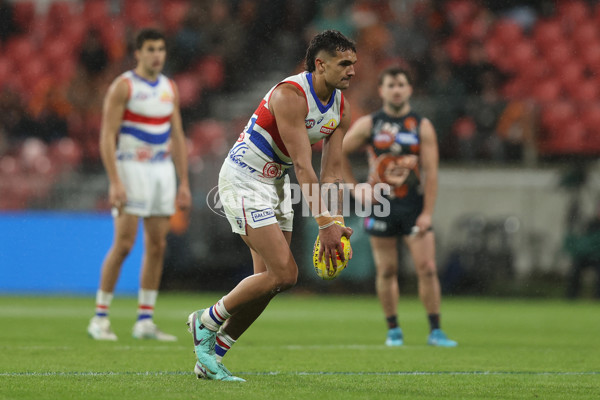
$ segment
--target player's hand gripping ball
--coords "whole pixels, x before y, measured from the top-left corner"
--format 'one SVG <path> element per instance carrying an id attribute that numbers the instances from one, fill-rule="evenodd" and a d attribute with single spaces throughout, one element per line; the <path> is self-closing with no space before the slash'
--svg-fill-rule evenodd
<path id="1" fill-rule="evenodd" d="M 313 248 L 313 262 L 315 271 L 319 277 L 325 280 L 333 280 L 346 268 L 351 254 L 351 247 L 349 239 L 344 236 L 341 237 L 341 243 L 343 248 L 344 260 L 343 262 L 338 252 L 336 256 L 337 260 L 337 268 L 328 268 L 325 263 L 325 258 L 321 261 L 318 260 L 321 243 L 318 235 Z"/>

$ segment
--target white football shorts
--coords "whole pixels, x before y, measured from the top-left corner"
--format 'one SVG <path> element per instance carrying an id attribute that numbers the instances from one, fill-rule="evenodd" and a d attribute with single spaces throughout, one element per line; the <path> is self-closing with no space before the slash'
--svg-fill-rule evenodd
<path id="1" fill-rule="evenodd" d="M 125 213 L 135 215 L 140 217 L 159 216 L 172 216 L 175 212 L 175 205 L 176 187 L 177 183 L 175 170 L 173 162 L 169 159 L 157 162 L 140 162 L 128 160 L 125 161 L 117 160 L 117 171 L 126 189 L 127 201 L 124 210 Z"/>
<path id="2" fill-rule="evenodd" d="M 292 231 L 294 211 L 292 207 L 290 181 L 287 175 L 273 184 L 263 183 L 238 170 L 235 166 L 226 161 L 223 165 L 219 174 L 219 196 L 223 211 L 231 226 L 233 232 L 242 235 L 246 235 L 246 225 L 257 228 L 277 223 L 282 231 Z"/>

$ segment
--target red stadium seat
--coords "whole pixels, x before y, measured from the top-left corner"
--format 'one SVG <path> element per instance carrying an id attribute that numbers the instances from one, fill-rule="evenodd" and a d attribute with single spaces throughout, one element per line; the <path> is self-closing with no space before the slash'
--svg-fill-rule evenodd
<path id="1" fill-rule="evenodd" d="M 596 71 L 600 70 L 600 40 L 589 43 L 585 50 L 581 56 L 582 60 L 584 61 L 586 66 L 592 71 Z"/>
<path id="2" fill-rule="evenodd" d="M 189 136 L 193 143 L 196 155 L 213 154 L 217 154 L 221 152 L 226 144 L 225 145 L 226 130 L 222 123 L 216 120 L 209 119 L 200 121 L 193 124 L 188 131 Z"/>
<path id="3" fill-rule="evenodd" d="M 585 104 L 581 109 L 581 114 L 580 112 L 581 119 L 585 126 L 588 132 L 588 136 L 593 135 L 598 137 L 597 142 L 600 142 L 600 102 L 596 101 L 596 102 Z"/>
<path id="4" fill-rule="evenodd" d="M 507 55 L 514 66 L 515 71 L 521 70 L 529 65 L 534 62 L 537 58 L 537 54 L 536 49 L 533 43 L 527 40 L 522 40 L 522 41 L 515 43 L 512 47 L 510 51 Z"/>
<path id="5" fill-rule="evenodd" d="M 70 169 L 76 167 L 81 162 L 82 154 L 82 150 L 79 144 L 71 138 L 63 138 L 56 141 L 51 144 L 49 150 L 49 154 L 53 162 L 61 169 Z"/>
<path id="6" fill-rule="evenodd" d="M 63 27 L 68 26 L 71 22 L 73 18 L 72 2 L 68 1 L 53 1 L 50 5 L 47 14 L 47 18 L 50 25 L 60 30 Z"/>
<path id="7" fill-rule="evenodd" d="M 35 18 L 35 2 L 33 1 L 22 0 L 20 1 L 13 2 L 13 17 L 16 24 L 20 29 L 21 31 L 26 33 L 30 31 Z"/>
<path id="8" fill-rule="evenodd" d="M 537 57 L 528 63 L 521 66 L 518 72 L 518 77 L 523 79 L 527 83 L 531 86 L 534 83 L 546 79 L 549 75 L 551 70 L 547 62 L 541 58 Z"/>
<path id="9" fill-rule="evenodd" d="M 457 37 L 452 37 L 447 40 L 444 47 L 450 58 L 453 63 L 456 64 L 461 65 L 465 63 L 467 59 L 467 47 L 464 41 Z"/>
<path id="10" fill-rule="evenodd" d="M 156 14 L 154 9 L 152 3 L 142 0 L 129 0 L 124 3 L 124 14 L 126 21 L 136 29 L 155 25 L 156 18 Z"/>
<path id="11" fill-rule="evenodd" d="M 564 90 L 570 91 L 573 86 L 578 86 L 583 79 L 584 69 L 584 65 L 577 61 L 574 60 L 558 66 L 555 73 L 559 77 L 562 86 Z"/>
<path id="12" fill-rule="evenodd" d="M 545 49 L 550 46 L 554 43 L 564 40 L 566 36 L 564 32 L 560 21 L 558 20 L 550 19 L 548 20 L 544 20 L 537 23 L 534 28 L 533 35 L 534 40 L 541 49 Z"/>
<path id="13" fill-rule="evenodd" d="M 451 0 L 446 2 L 444 6 L 445 10 L 445 14 L 450 21 L 453 26 L 457 26 L 466 21 L 472 18 L 475 14 L 477 10 L 477 5 L 473 2 L 469 0 Z"/>
<path id="14" fill-rule="evenodd" d="M 86 0 L 83 5 L 83 10 L 82 14 L 83 18 L 83 22 L 90 26 L 95 27 L 99 26 L 108 19 L 109 6 L 107 0 Z"/>
<path id="15" fill-rule="evenodd" d="M 574 120 L 563 126 L 557 126 L 549 127 L 545 133 L 540 139 L 538 147 L 541 153 L 557 155 L 574 155 L 586 152 L 586 130 L 584 124 L 580 121 Z"/>
<path id="16" fill-rule="evenodd" d="M 11 60 L 9 58 L 3 57 L 4 58 L 0 58 L 0 87 L 2 87 L 4 83 L 10 80 L 11 78 L 13 67 Z"/>
<path id="17" fill-rule="evenodd" d="M 73 49 L 72 44 L 66 37 L 62 37 L 58 36 L 52 38 L 45 43 L 43 47 L 43 57 L 46 62 L 50 66 L 58 64 L 74 57 Z"/>
<path id="18" fill-rule="evenodd" d="M 165 31 L 170 33 L 174 33 L 179 29 L 184 18 L 189 9 L 189 2 L 182 0 L 175 1 L 161 1 L 161 17 Z"/>
<path id="19" fill-rule="evenodd" d="M 510 80 L 506 83 L 504 85 L 501 89 L 501 93 L 503 97 L 510 99 L 519 99 L 524 98 L 528 90 L 529 85 L 527 79 L 516 78 Z"/>
<path id="20" fill-rule="evenodd" d="M 574 85 L 568 88 L 567 89 L 571 99 L 577 102 L 582 105 L 588 104 L 591 102 L 598 101 L 600 93 L 600 88 L 597 80 L 585 79 L 585 80 L 581 80 Z"/>
<path id="21" fill-rule="evenodd" d="M 515 22 L 511 20 L 507 19 L 500 19 L 494 26 L 492 30 L 492 37 L 497 39 L 505 45 L 512 45 L 522 40 L 523 34 L 521 26 Z"/>
<path id="22" fill-rule="evenodd" d="M 542 127 L 549 129 L 549 128 L 566 126 L 574 120 L 576 116 L 576 108 L 572 102 L 564 100 L 559 101 L 550 102 L 543 105 L 541 111 L 541 121 Z"/>
<path id="23" fill-rule="evenodd" d="M 591 20 L 587 20 L 573 27 L 573 30 L 571 34 L 571 38 L 579 50 L 583 50 L 585 51 L 589 43 L 596 42 L 598 41 L 599 37 L 598 27 L 597 27 L 596 23 Z"/>
<path id="24" fill-rule="evenodd" d="M 498 63 L 503 59 L 505 51 L 505 47 L 501 44 L 499 40 L 491 38 L 485 41 L 483 45 L 487 56 L 491 63 Z"/>
<path id="25" fill-rule="evenodd" d="M 84 40 L 87 32 L 90 25 L 82 18 L 75 18 L 69 25 L 64 27 L 61 31 L 61 35 L 65 41 L 71 45 L 71 47 L 75 49 L 80 47 Z"/>
<path id="26" fill-rule="evenodd" d="M 574 51 L 572 47 L 566 41 L 562 41 L 556 43 L 545 52 L 545 57 L 553 68 L 559 68 L 563 65 L 570 61 L 574 56 Z"/>
<path id="27" fill-rule="evenodd" d="M 33 55 L 36 50 L 34 45 L 31 39 L 27 37 L 18 37 L 16 38 L 10 39 L 5 47 L 5 51 L 4 56 L 12 60 L 15 65 L 21 65 L 26 62 L 33 58 Z"/>
<path id="28" fill-rule="evenodd" d="M 191 106 L 197 102 L 200 98 L 202 89 L 202 85 L 200 81 L 199 75 L 196 73 L 182 73 L 184 74 L 179 74 L 174 77 L 174 81 L 176 82 L 179 92 L 180 102 L 180 107 L 185 108 Z"/>
<path id="29" fill-rule="evenodd" d="M 221 58 L 217 56 L 208 56 L 200 60 L 196 68 L 195 68 L 198 74 L 201 78 L 202 86 L 211 89 L 217 89 L 222 86 L 225 78 L 224 64 Z"/>
<path id="30" fill-rule="evenodd" d="M 553 78 L 549 78 L 535 85 L 533 89 L 532 95 L 534 99 L 542 103 L 552 102 L 558 100 L 561 94 L 561 85 L 558 79 Z"/>
<path id="31" fill-rule="evenodd" d="M 23 83 L 27 89 L 33 89 L 41 79 L 45 77 L 48 70 L 48 68 L 44 60 L 40 58 L 33 58 L 23 66 L 19 71 L 19 73 L 23 79 Z"/>
<path id="32" fill-rule="evenodd" d="M 573 26 L 575 26 L 583 21 L 587 19 L 590 14 L 590 9 L 584 1 L 580 0 L 571 0 L 567 1 L 558 1 L 556 13 L 567 23 Z"/>

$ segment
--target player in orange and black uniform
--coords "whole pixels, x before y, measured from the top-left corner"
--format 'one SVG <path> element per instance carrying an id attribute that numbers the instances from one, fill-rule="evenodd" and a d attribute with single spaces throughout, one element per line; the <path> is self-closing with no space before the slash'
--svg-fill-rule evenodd
<path id="1" fill-rule="evenodd" d="M 379 111 L 358 119 L 348 132 L 342 145 L 345 157 L 343 181 L 357 185 L 357 181 L 352 172 L 347 156 L 368 144 L 370 189 L 377 183 L 387 185 L 390 193 L 384 197 L 389 203 L 389 213 L 375 213 L 375 206 L 380 211 L 386 208 L 376 204 L 373 190 L 353 190 L 354 197 L 361 203 L 372 205 L 374 213 L 365 219 L 365 229 L 369 233 L 376 267 L 376 288 L 388 325 L 387 346 L 399 346 L 403 344 L 403 334 L 397 320 L 397 306 L 399 295 L 397 270 L 398 266 L 397 237 L 402 235 L 415 264 L 419 285 L 419 295 L 426 309 L 430 325 L 428 344 L 443 347 L 453 347 L 458 344 L 446 336 L 440 327 L 441 290 L 435 262 L 435 237 L 432 228 L 432 218 L 437 192 L 438 152 L 436 133 L 430 121 L 413 112 L 409 102 L 413 90 L 408 72 L 395 66 L 382 71 L 379 81 L 379 94 L 383 101 L 383 108 Z"/>

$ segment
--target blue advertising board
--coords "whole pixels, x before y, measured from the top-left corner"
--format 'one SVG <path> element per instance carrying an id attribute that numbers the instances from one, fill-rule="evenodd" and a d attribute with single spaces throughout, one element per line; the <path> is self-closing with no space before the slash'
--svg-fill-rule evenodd
<path id="1" fill-rule="evenodd" d="M 102 262 L 112 242 L 113 236 L 113 220 L 109 213 L 34 212 L 0 212 L 0 293 L 57 293 L 92 294 L 97 290 Z M 141 228 L 135 246 L 123 265 L 120 278 L 115 293 L 135 293 L 139 285 L 139 273 L 143 249 Z"/>

